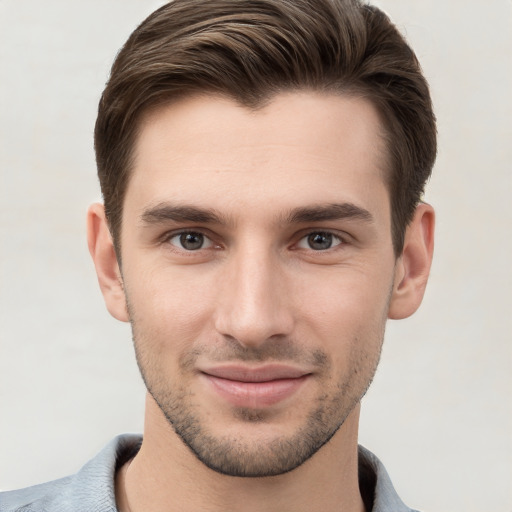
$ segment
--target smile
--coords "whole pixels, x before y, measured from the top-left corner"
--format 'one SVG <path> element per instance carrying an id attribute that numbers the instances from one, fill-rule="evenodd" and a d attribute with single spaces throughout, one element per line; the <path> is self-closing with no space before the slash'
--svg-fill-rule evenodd
<path id="1" fill-rule="evenodd" d="M 293 395 L 312 374 L 296 368 L 280 365 L 273 365 L 257 368 L 250 368 L 239 366 L 215 367 L 201 372 L 210 387 L 216 394 L 236 407 L 261 408 L 274 405 Z"/>

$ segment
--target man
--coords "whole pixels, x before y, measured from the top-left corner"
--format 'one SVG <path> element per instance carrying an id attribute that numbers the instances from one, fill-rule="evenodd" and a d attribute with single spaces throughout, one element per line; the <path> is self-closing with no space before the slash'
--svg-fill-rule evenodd
<path id="1" fill-rule="evenodd" d="M 229 511 L 410 511 L 399 499 L 379 459 L 356 443 L 360 404 L 377 368 L 387 318 L 404 318 L 414 313 L 422 299 L 432 258 L 434 213 L 420 198 L 436 156 L 435 122 L 428 89 L 413 53 L 382 11 L 353 0 L 176 0 L 156 11 L 133 33 L 117 57 L 100 103 L 94 143 L 104 203 L 92 205 L 88 213 L 88 241 L 107 308 L 116 319 L 131 323 L 137 360 L 147 391 L 144 437 L 119 436 L 75 476 L 0 496 L 0 511 L 12 510 Z"/>

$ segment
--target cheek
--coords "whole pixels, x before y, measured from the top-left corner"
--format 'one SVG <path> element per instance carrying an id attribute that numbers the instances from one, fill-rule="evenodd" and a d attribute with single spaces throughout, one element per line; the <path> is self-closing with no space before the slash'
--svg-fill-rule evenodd
<path id="1" fill-rule="evenodd" d="M 335 366 L 347 368 L 354 358 L 358 359 L 379 352 L 383 336 L 387 313 L 391 284 L 378 276 L 358 273 L 341 272 L 329 280 L 327 285 L 322 288 L 310 287 L 309 299 L 302 304 L 302 324 L 304 328 L 309 330 L 308 336 L 312 336 L 320 341 L 324 347 L 332 356 Z"/>
<path id="2" fill-rule="evenodd" d="M 199 336 L 201 331 L 207 329 L 208 319 L 212 317 L 211 308 L 215 301 L 211 294 L 211 290 L 216 288 L 205 282 L 205 278 L 189 269 L 156 268 L 148 269 L 149 265 L 145 265 L 141 271 L 128 273 L 125 280 L 125 289 L 129 307 L 130 317 L 136 326 L 136 334 L 144 344 L 151 343 L 151 350 L 161 352 L 178 350 L 189 347 Z"/>
<path id="3" fill-rule="evenodd" d="M 302 297 L 301 306 L 304 316 L 316 319 L 330 330 L 337 322 L 341 326 L 349 327 L 369 323 L 376 319 L 380 322 L 388 302 L 392 280 L 389 270 L 380 273 L 373 271 L 366 272 L 362 269 L 335 269 L 324 276 L 302 276 L 294 291 L 294 297 Z"/>

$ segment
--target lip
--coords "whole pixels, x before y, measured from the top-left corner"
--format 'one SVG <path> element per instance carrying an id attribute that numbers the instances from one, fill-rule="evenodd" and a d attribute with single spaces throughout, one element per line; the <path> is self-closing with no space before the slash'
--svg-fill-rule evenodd
<path id="1" fill-rule="evenodd" d="M 257 367 L 252 367 L 232 365 L 214 367 L 200 370 L 202 375 L 216 394 L 236 407 L 257 408 L 262 408 L 277 404 L 295 393 L 311 375 L 311 373 L 296 367 L 284 365 L 268 365 Z"/>

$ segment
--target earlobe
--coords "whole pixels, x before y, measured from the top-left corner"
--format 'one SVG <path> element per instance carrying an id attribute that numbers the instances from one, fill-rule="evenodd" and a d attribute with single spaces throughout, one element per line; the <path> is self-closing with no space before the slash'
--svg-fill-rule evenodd
<path id="1" fill-rule="evenodd" d="M 95 266 L 99 284 L 108 310 L 112 316 L 121 321 L 128 322 L 129 319 L 121 275 L 111 236 L 105 214 L 103 204 L 95 203 L 90 206 L 87 213 L 87 237 L 89 250 Z"/>
<path id="2" fill-rule="evenodd" d="M 388 314 L 389 319 L 401 319 L 412 315 L 419 307 L 423 298 L 430 270 L 433 255 L 435 216 L 433 208 L 425 203 L 421 203 L 416 209 L 415 215 L 406 230 L 403 251 L 397 262 L 395 277 L 395 281 Z"/>

